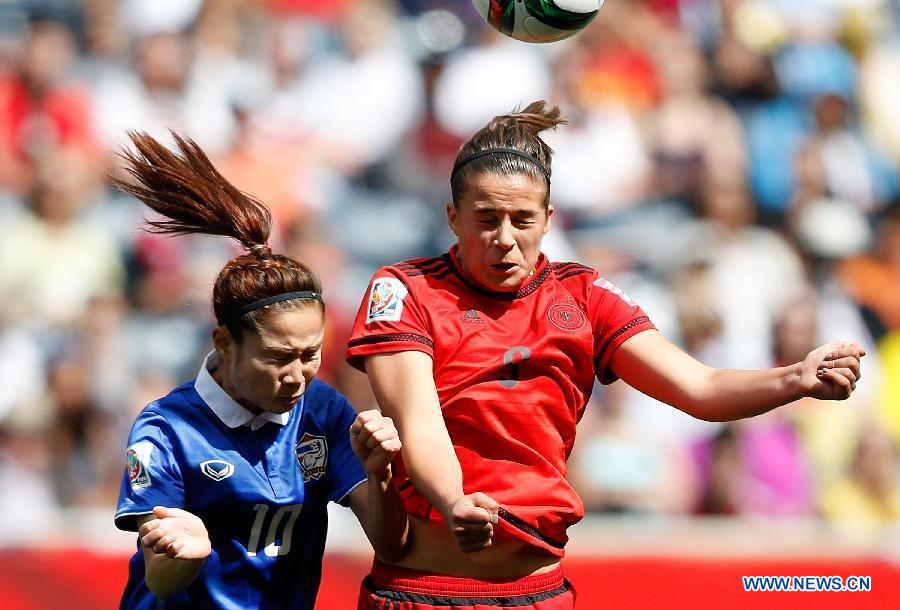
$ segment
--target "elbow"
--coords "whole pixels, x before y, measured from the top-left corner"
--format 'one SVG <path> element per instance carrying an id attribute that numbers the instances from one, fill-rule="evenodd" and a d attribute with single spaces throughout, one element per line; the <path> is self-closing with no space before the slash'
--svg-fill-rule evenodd
<path id="1" fill-rule="evenodd" d="M 381 543 L 374 549 L 376 557 L 380 560 L 390 563 L 396 563 L 404 559 L 411 547 L 412 537 L 408 525 L 404 534 L 399 540 L 395 540 L 390 543 Z"/>
<path id="2" fill-rule="evenodd" d="M 375 552 L 375 556 L 380 560 L 387 563 L 396 563 L 400 561 L 405 557 L 407 550 L 405 547 L 398 546 L 393 548 L 381 549 Z"/>
<path id="3" fill-rule="evenodd" d="M 720 423 L 732 420 L 727 414 L 724 409 L 718 408 L 715 400 L 704 400 L 694 399 L 682 402 L 682 404 L 674 405 L 680 410 L 694 418 L 705 422 L 714 423 Z"/>
<path id="4" fill-rule="evenodd" d="M 702 414 L 694 415 L 696 418 L 706 422 L 713 423 L 722 423 L 730 421 L 732 419 L 721 414 L 703 412 Z"/>
<path id="5" fill-rule="evenodd" d="M 722 406 L 720 394 L 717 390 L 716 377 L 717 370 L 705 367 L 703 373 L 699 376 L 699 380 L 683 388 L 676 408 L 699 420 L 712 423 L 719 423 L 731 420 Z"/>

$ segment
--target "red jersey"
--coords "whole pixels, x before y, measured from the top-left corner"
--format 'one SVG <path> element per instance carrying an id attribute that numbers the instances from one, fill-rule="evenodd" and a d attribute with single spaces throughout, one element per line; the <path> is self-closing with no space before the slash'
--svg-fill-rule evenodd
<path id="1" fill-rule="evenodd" d="M 589 399 L 595 375 L 605 384 L 617 378 L 607 366 L 613 353 L 629 337 L 654 327 L 647 315 L 622 292 L 592 269 L 576 263 L 549 263 L 541 253 L 534 273 L 516 293 L 492 292 L 474 284 L 461 274 L 454 248 L 447 254 L 431 259 L 416 259 L 383 268 L 374 275 L 356 319 L 348 350 L 348 362 L 363 372 L 365 355 L 413 350 L 431 355 L 435 381 L 444 420 L 462 469 L 465 493 L 483 492 L 499 502 L 502 530 L 561 557 L 567 538 L 566 529 L 584 516 L 584 505 L 567 480 L 567 460 L 574 443 L 577 424 Z M 395 460 L 395 481 L 411 515 L 442 519 L 412 485 L 401 459 Z"/>

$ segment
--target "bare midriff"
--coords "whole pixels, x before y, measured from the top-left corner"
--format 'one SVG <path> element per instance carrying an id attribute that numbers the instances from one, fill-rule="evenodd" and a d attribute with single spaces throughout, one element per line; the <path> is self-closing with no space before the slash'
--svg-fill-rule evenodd
<path id="1" fill-rule="evenodd" d="M 518 578 L 552 571 L 559 563 L 559 558 L 507 534 L 495 532 L 491 546 L 481 551 L 466 553 L 461 551 L 454 537 L 443 521 L 426 520 L 410 515 L 412 543 L 408 553 L 396 565 L 430 573 L 477 579 L 502 578 Z"/>

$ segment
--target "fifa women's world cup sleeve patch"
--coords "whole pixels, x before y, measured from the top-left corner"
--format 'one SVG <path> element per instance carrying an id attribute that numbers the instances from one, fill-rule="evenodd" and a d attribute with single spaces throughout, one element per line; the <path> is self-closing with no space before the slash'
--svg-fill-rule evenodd
<path id="1" fill-rule="evenodd" d="M 372 283 L 369 293 L 366 312 L 366 324 L 382 321 L 400 321 L 405 299 L 408 293 L 406 286 L 398 278 L 388 277 L 377 277 Z"/>
<path id="2" fill-rule="evenodd" d="M 433 357 L 434 344 L 428 310 L 418 300 L 419 294 L 415 289 L 415 285 L 407 282 L 407 276 L 392 267 L 386 267 L 375 274 L 361 302 L 356 316 L 347 351 L 347 361 L 357 369 L 365 372 L 365 358 L 370 355 L 408 351 L 421 351 Z"/>
<path id="3" fill-rule="evenodd" d="M 133 490 L 149 487 L 153 484 L 149 473 L 150 461 L 154 446 L 149 442 L 138 442 L 128 447 L 126 451 L 126 468 L 129 484 Z"/>

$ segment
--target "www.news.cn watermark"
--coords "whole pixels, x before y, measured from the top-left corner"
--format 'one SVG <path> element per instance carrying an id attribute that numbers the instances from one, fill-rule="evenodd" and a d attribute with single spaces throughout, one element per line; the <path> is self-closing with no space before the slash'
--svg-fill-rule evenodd
<path id="1" fill-rule="evenodd" d="M 872 588 L 872 581 L 871 576 L 835 576 L 741 576 L 744 592 L 869 592 Z"/>

